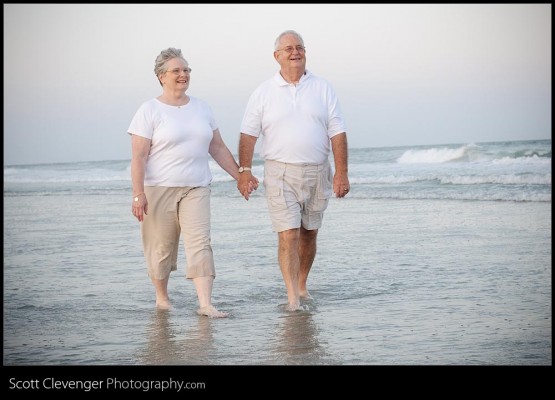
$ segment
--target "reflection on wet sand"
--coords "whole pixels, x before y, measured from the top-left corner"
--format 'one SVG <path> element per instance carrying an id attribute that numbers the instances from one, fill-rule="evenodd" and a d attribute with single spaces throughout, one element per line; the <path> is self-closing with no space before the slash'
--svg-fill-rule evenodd
<path id="1" fill-rule="evenodd" d="M 193 327 L 187 327 L 184 332 L 181 329 L 182 324 L 171 311 L 155 309 L 146 328 L 147 340 L 147 344 L 141 351 L 139 355 L 139 363 L 147 365 L 202 365 L 209 364 L 211 359 L 214 355 L 214 351 L 212 329 L 212 321 L 208 318 L 199 316 L 197 320 L 197 325 Z"/>
<path id="2" fill-rule="evenodd" d="M 320 343 L 318 339 L 319 330 L 313 319 L 312 313 L 307 311 L 301 311 L 299 312 L 288 312 L 279 319 L 276 338 L 273 350 L 273 362 L 278 364 L 293 365 L 311 365 L 326 364 L 326 360 L 327 354 L 325 349 Z"/>

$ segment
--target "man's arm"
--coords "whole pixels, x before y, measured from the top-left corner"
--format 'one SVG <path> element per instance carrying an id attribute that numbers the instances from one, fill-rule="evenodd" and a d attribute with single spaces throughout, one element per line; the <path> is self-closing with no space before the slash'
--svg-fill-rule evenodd
<path id="1" fill-rule="evenodd" d="M 257 137 L 242 133 L 240 134 L 239 149 L 239 167 L 252 167 L 252 163 L 255 145 L 257 140 Z M 239 174 L 239 178 L 237 181 L 237 188 L 247 201 L 253 188 L 252 183 L 249 187 L 249 182 L 253 182 L 253 176 L 251 171 L 245 171 Z"/>
<path id="2" fill-rule="evenodd" d="M 346 133 L 344 132 L 331 137 L 331 142 L 335 165 L 335 172 L 333 180 L 333 190 L 337 197 L 343 197 L 350 191 L 350 186 L 348 176 L 348 146 Z"/>

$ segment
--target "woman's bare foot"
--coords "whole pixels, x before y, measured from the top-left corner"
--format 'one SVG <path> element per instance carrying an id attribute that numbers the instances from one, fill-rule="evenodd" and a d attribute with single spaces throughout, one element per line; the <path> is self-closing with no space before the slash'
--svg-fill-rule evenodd
<path id="1" fill-rule="evenodd" d="M 292 304 L 288 304 L 286 308 L 286 311 L 297 311 L 304 310 L 304 308 L 299 304 L 301 303 L 294 303 Z"/>
<path id="2" fill-rule="evenodd" d="M 210 318 L 223 318 L 228 317 L 228 313 L 219 311 L 213 306 L 212 305 L 208 306 L 202 307 L 197 310 L 197 314 L 202 316 L 206 316 Z"/>

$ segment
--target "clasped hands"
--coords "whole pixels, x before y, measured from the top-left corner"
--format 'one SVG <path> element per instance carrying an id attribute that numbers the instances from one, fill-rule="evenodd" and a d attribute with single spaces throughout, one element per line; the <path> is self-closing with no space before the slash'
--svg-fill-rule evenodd
<path id="1" fill-rule="evenodd" d="M 258 188 L 259 182 L 255 176 L 248 172 L 240 173 L 239 179 L 237 181 L 237 188 L 244 198 L 248 201 L 251 193 Z"/>

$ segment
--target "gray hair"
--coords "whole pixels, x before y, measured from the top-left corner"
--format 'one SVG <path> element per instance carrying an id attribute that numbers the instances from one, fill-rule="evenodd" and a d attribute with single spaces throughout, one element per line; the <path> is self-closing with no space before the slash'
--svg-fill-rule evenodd
<path id="1" fill-rule="evenodd" d="M 171 47 L 161 51 L 159 55 L 156 57 L 154 71 L 161 85 L 162 85 L 159 76 L 167 71 L 166 65 L 167 61 L 168 61 L 174 58 L 179 58 L 188 63 L 183 56 L 181 49 Z"/>
<path id="2" fill-rule="evenodd" d="M 293 35 L 300 41 L 301 45 L 305 46 L 304 45 L 304 42 L 300 34 L 293 30 L 286 30 L 279 35 L 275 41 L 275 50 L 277 51 L 279 48 L 280 42 L 283 37 L 287 35 Z"/>

